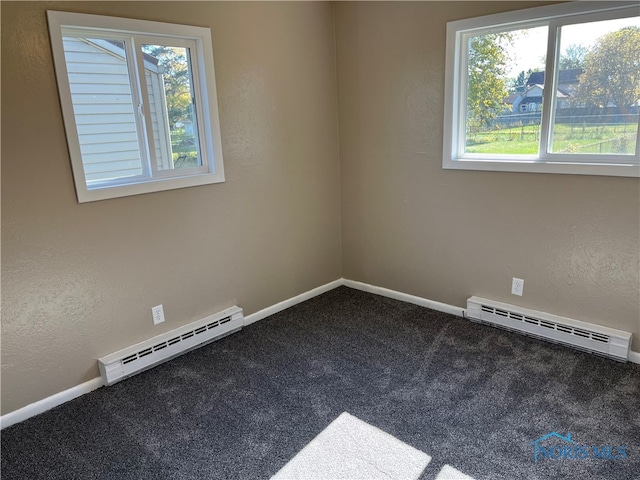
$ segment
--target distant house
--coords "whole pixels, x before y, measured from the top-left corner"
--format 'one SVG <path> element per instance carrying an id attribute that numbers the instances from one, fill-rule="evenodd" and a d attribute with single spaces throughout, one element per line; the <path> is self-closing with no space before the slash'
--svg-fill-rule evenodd
<path id="1" fill-rule="evenodd" d="M 513 94 L 505 99 L 505 103 L 511 106 L 511 113 L 525 113 L 540 112 L 542 104 L 542 96 L 545 79 L 545 71 L 531 73 L 527 81 L 524 92 Z M 579 77 L 584 71 L 579 68 L 577 69 L 561 70 L 559 73 L 558 84 L 558 88 L 556 92 L 557 104 L 557 108 L 568 108 L 570 98 L 576 94 L 579 81 Z"/>
<path id="2" fill-rule="evenodd" d="M 513 113 L 528 113 L 540 111 L 542 105 L 543 95 L 542 97 L 544 85 L 535 84 L 528 87 L 523 93 L 516 95 L 511 104 Z M 571 96 L 559 89 L 556 92 L 557 104 L 557 108 L 564 108 L 568 107 L 568 100 Z"/>
<path id="3" fill-rule="evenodd" d="M 87 180 L 92 182 L 143 174 L 135 125 L 137 108 L 133 101 L 124 50 L 119 43 L 106 40 L 64 37 L 64 48 L 73 105 L 77 125 L 83 164 Z M 163 68 L 154 57 L 144 54 L 145 74 L 152 120 L 152 126 L 155 143 L 152 147 L 155 151 L 159 169 L 171 168 L 171 147 L 163 79 Z"/>
<path id="4" fill-rule="evenodd" d="M 560 70 L 558 76 L 558 89 L 562 91 L 567 95 L 575 95 L 579 81 L 579 76 L 583 74 L 583 69 L 579 68 L 574 69 Z M 527 88 L 534 85 L 544 85 L 545 81 L 545 72 L 543 71 L 531 73 L 526 83 Z"/>

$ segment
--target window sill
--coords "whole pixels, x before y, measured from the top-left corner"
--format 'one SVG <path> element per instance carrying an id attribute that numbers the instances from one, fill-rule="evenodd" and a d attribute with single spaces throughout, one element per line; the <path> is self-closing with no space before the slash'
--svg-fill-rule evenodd
<path id="1" fill-rule="evenodd" d="M 142 180 L 135 183 L 131 183 L 119 185 L 107 184 L 87 188 L 82 180 L 79 185 L 76 181 L 77 194 L 79 203 L 89 202 L 121 197 L 189 187 L 209 184 L 220 183 L 225 181 L 224 173 L 208 173 L 181 177 L 157 178 Z"/>
<path id="2" fill-rule="evenodd" d="M 462 170 L 489 171 L 510 172 L 535 173 L 569 174 L 580 175 L 619 176 L 620 177 L 640 177 L 640 166 L 636 165 L 621 165 L 581 163 L 546 163 L 534 160 L 501 160 L 471 159 L 466 158 L 462 159 L 452 160 L 445 159 L 443 163 L 443 169 Z"/>

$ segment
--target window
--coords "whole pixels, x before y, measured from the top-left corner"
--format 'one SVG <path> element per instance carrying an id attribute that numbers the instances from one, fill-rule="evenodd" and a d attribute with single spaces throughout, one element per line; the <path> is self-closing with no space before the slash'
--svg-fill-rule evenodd
<path id="1" fill-rule="evenodd" d="M 640 176 L 639 116 L 640 108 L 640 12 L 636 4 L 619 3 L 571 2 L 453 22 L 447 25 L 447 53 L 443 168 L 458 169 L 587 174 L 621 176 Z"/>
<path id="2" fill-rule="evenodd" d="M 100 16 L 49 11 L 48 16 L 55 68 L 78 201 L 84 202 L 212 183 L 223 182 L 224 176 L 210 29 L 206 28 Z"/>

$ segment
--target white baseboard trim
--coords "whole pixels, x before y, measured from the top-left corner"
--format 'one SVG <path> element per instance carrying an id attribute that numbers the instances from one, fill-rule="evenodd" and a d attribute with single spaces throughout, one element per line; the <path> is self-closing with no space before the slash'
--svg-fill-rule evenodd
<path id="1" fill-rule="evenodd" d="M 293 306 L 336 288 L 344 284 L 342 279 L 338 279 L 291 298 L 283 301 L 271 306 L 249 315 L 245 316 L 244 321 L 244 326 L 252 324 L 269 316 L 273 315 Z"/>
<path id="2" fill-rule="evenodd" d="M 104 385 L 102 378 L 98 377 L 71 388 L 30 404 L 0 417 L 0 429 L 3 429 L 51 409 L 76 398 L 99 388 Z"/>
<path id="3" fill-rule="evenodd" d="M 404 293 L 385 288 L 372 285 L 361 282 L 341 278 L 311 290 L 249 315 L 245 317 L 244 322 L 245 326 L 249 325 L 297 304 L 327 292 L 340 286 L 345 286 L 359 290 L 391 298 L 429 308 L 435 310 L 463 317 L 465 309 L 451 305 Z"/>
<path id="4" fill-rule="evenodd" d="M 92 391 L 104 385 L 103 379 L 99 377 L 43 399 L 4 415 L 0 416 L 0 430 L 30 418 Z M 319 295 L 333 289 L 343 285 L 343 279 L 336 280 L 269 307 L 247 316 L 244 319 L 244 326 L 248 325 L 290 307 Z"/>
<path id="5" fill-rule="evenodd" d="M 462 317 L 466 309 L 447 304 L 373 285 L 341 278 L 271 306 L 249 315 L 244 318 L 244 327 L 293 306 L 334 289 L 340 286 L 344 286 L 417 305 Z M 0 416 L 0 430 L 30 418 L 99 388 L 104 386 L 103 378 L 98 377 L 66 390 L 36 402 L 4 415 Z M 640 352 L 629 351 L 628 361 L 633 363 L 640 364 Z"/>
<path id="6" fill-rule="evenodd" d="M 352 288 L 387 297 L 429 308 L 435 310 L 451 314 L 458 316 L 465 317 L 466 309 L 439 302 L 434 301 L 421 297 L 415 296 L 392 290 L 364 283 L 346 279 L 342 279 L 342 285 Z M 628 357 L 628 361 L 636 364 L 640 364 L 640 352 L 629 351 Z"/>
<path id="7" fill-rule="evenodd" d="M 404 293 L 351 280 L 343 279 L 343 285 L 348 287 L 367 292 L 410 303 L 457 316 L 463 317 L 465 309 L 451 305 Z"/>

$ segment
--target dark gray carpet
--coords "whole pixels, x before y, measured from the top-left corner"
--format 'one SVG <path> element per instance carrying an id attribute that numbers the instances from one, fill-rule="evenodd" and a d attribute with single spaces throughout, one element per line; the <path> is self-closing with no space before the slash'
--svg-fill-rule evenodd
<path id="1" fill-rule="evenodd" d="M 623 364 L 482 325 L 420 307 L 341 287 L 248 327 L 242 331 L 116 385 L 98 390 L 2 432 L 2 479 L 196 479 L 225 478 L 254 479 L 271 477 L 342 412 L 347 412 L 433 457 L 421 478 L 433 479 L 445 463 L 476 479 L 602 479 L 623 480 L 640 478 L 640 365 Z M 552 431 L 571 436 L 579 445 L 626 446 L 627 459 L 568 458 L 533 460 L 533 440 Z"/>

